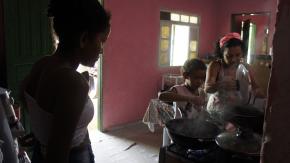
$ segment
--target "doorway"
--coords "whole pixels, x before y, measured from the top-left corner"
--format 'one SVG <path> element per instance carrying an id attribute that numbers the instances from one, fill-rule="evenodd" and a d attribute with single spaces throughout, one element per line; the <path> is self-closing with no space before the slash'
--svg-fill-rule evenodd
<path id="1" fill-rule="evenodd" d="M 86 74 L 88 79 L 89 85 L 89 96 L 93 103 L 94 107 L 94 116 L 88 127 L 89 132 L 92 132 L 102 130 L 101 113 L 100 114 L 102 97 L 101 88 L 103 88 L 99 85 L 101 85 L 101 66 L 100 64 L 102 63 L 101 58 L 95 63 L 96 64 L 92 67 L 88 67 L 80 64 L 78 68 L 77 69 L 78 72 L 82 73 L 87 72 Z"/>

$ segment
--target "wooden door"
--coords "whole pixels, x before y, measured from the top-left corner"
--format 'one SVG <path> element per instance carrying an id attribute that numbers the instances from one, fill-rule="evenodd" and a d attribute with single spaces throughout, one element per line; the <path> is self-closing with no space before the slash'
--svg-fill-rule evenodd
<path id="1" fill-rule="evenodd" d="M 49 20 L 46 13 L 47 13 L 48 0 L 3 0 L 4 18 L 4 33 L 5 55 L 6 80 L 7 86 L 12 92 L 12 97 L 16 98 L 16 102 L 17 101 L 20 83 L 30 70 L 33 63 L 41 57 L 50 54 L 52 51 L 52 38 L 51 36 Z M 30 126 L 28 122 L 28 117 L 25 110 L 27 109 L 22 109 L 22 122 L 24 125 L 27 132 L 31 131 L 30 130 Z"/>
<path id="2" fill-rule="evenodd" d="M 20 83 L 27 74 L 27 73 L 31 68 L 33 63 L 41 57 L 41 56 L 50 54 L 52 50 L 52 39 L 50 34 L 49 21 L 47 16 L 47 12 L 48 0 L 3 0 L 4 12 L 4 29 L 6 60 L 7 76 L 7 80 L 8 88 L 12 90 L 13 94 L 11 95 L 17 96 L 18 89 Z"/>

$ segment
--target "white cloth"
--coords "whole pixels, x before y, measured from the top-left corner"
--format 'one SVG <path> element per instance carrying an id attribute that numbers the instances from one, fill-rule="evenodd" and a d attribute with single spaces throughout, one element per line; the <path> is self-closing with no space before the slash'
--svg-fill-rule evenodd
<path id="1" fill-rule="evenodd" d="M 34 98 L 32 98 L 29 94 L 25 92 L 25 97 L 27 102 L 28 108 L 30 115 L 30 121 L 32 130 L 34 134 L 38 140 L 42 145 L 47 145 L 48 141 L 48 135 L 50 135 L 50 131 L 53 119 L 53 115 L 47 112 L 40 107 L 37 103 Z M 82 113 L 73 137 L 71 147 L 74 147 L 80 145 L 84 140 L 87 134 L 87 127 L 89 123 L 92 119 L 94 114 L 94 107 L 92 102 L 90 98 L 88 98 L 83 111 Z"/>
<path id="2" fill-rule="evenodd" d="M 176 118 L 175 117 L 175 111 L 174 107 L 161 101 L 158 99 L 151 99 L 148 106 L 143 118 L 143 123 L 147 124 L 150 131 L 153 132 L 155 131 L 155 127 L 154 126 L 155 124 L 159 124 L 160 126 L 164 126 L 164 125 L 168 120 Z"/>
<path id="3" fill-rule="evenodd" d="M 1 100 L 0 101 L 0 139 L 4 141 L 6 143 L 2 144 L 1 149 L 5 149 L 6 150 L 2 150 L 3 154 L 3 159 L 4 162 L 13 163 L 18 163 L 18 160 L 17 153 L 12 135 L 8 122 L 4 109 L 4 107 Z M 2 91 L 2 89 L 0 93 L 1 95 Z"/>

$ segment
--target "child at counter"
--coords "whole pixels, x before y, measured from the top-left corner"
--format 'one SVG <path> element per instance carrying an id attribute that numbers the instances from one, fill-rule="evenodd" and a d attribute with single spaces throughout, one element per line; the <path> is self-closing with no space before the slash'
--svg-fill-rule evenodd
<path id="1" fill-rule="evenodd" d="M 172 87 L 167 91 L 161 92 L 158 97 L 161 101 L 168 102 L 176 102 L 176 106 L 180 109 L 182 118 L 197 118 L 205 103 L 205 94 L 203 90 L 201 87 L 204 83 L 206 75 L 206 66 L 203 61 L 202 61 L 198 59 L 190 59 L 185 62 L 181 69 L 181 72 L 184 78 L 184 84 L 178 85 L 176 85 Z"/>

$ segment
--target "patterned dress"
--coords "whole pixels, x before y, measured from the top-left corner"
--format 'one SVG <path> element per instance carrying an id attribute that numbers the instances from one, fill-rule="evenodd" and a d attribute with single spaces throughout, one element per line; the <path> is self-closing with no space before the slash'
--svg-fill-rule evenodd
<path id="1" fill-rule="evenodd" d="M 200 113 L 201 110 L 203 110 L 202 106 L 198 106 L 188 102 L 180 101 L 175 103 L 180 110 L 182 115 L 182 118 L 188 118 L 193 119 L 197 118 Z M 190 92 L 188 88 L 183 84 L 181 85 L 176 85 L 172 87 L 172 89 L 174 88 L 178 94 L 186 96 L 199 96 L 199 94 L 198 90 L 193 94 L 194 93 Z"/>

